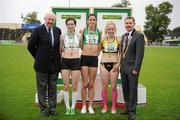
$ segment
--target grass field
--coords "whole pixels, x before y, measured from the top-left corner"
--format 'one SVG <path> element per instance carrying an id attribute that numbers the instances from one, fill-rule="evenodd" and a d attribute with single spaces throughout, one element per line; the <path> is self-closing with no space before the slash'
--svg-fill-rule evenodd
<path id="1" fill-rule="evenodd" d="M 147 47 L 145 51 L 145 56 L 140 77 L 140 81 L 147 89 L 147 104 L 143 107 L 138 107 L 137 112 L 137 120 L 180 120 L 180 48 L 170 47 Z M 0 45 L 0 120 L 39 120 L 43 118 L 41 118 L 39 108 L 35 105 L 34 101 L 34 97 L 36 89 L 35 76 L 33 68 L 33 60 L 26 48 L 26 46 L 20 45 Z M 47 120 L 71 120 L 69 119 L 78 120 L 126 120 L 127 118 L 119 114 L 122 110 L 118 109 L 117 114 L 115 115 L 111 115 L 110 112 L 102 115 L 100 112 L 100 107 L 95 109 L 96 113 L 93 115 L 86 114 L 81 116 L 79 108 L 76 116 L 65 116 L 64 109 L 65 111 L 65 107 L 64 103 L 60 103 L 62 104 L 58 104 L 57 108 L 58 116 L 54 117 L 47 118 Z"/>

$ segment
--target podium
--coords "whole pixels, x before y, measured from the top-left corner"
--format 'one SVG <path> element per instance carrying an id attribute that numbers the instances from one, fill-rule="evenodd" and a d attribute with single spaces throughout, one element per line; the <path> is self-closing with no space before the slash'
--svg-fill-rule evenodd
<path id="1" fill-rule="evenodd" d="M 146 87 L 139 83 L 138 86 L 138 99 L 137 104 L 145 104 L 146 102 Z M 122 88 L 122 84 L 118 84 L 117 87 L 118 96 L 117 103 L 124 103 L 124 100 Z"/>
<path id="2" fill-rule="evenodd" d="M 102 101 L 101 94 L 102 89 L 102 85 L 100 77 L 101 76 L 97 76 L 95 82 L 95 89 L 94 102 L 98 101 Z M 146 102 L 146 93 L 147 95 L 146 91 L 146 87 L 139 83 L 138 86 L 138 102 L 136 103 L 141 104 L 145 104 Z M 122 88 L 122 84 L 117 84 L 117 90 L 118 96 L 117 103 L 124 103 L 124 100 Z M 81 101 L 81 90 L 82 80 L 80 79 L 78 83 L 78 101 Z M 88 101 L 88 90 L 87 93 L 86 101 Z"/>
<path id="3" fill-rule="evenodd" d="M 99 71 L 98 71 L 95 82 L 95 89 L 94 102 L 95 102 L 98 101 L 96 102 L 102 101 L 101 94 L 102 88 L 102 84 L 100 76 Z M 139 83 L 138 86 L 138 104 L 145 104 L 147 100 L 146 99 L 147 92 L 146 91 L 146 87 Z M 120 83 L 118 83 L 117 86 L 117 90 L 118 96 L 117 103 L 124 103 L 124 100 L 122 88 L 122 84 Z M 77 100 L 79 101 L 83 100 L 81 98 L 81 93 L 82 79 L 80 78 L 78 82 L 78 96 Z M 60 100 L 63 99 L 63 94 L 62 93 L 58 95 L 60 96 L 61 94 L 62 96 Z M 86 101 L 88 101 L 88 90 L 87 93 Z M 120 73 L 118 79 L 119 81 L 121 78 Z M 61 78 L 61 75 L 59 75 L 59 78 Z"/>

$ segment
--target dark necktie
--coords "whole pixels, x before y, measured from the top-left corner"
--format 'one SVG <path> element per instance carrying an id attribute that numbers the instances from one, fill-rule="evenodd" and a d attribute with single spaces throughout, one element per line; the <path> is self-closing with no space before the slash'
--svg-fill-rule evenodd
<path id="1" fill-rule="evenodd" d="M 51 32 L 51 28 L 48 28 L 48 35 L 51 43 L 52 45 L 52 37 Z"/>
<path id="2" fill-rule="evenodd" d="M 129 33 L 126 33 L 125 36 L 126 37 L 125 42 L 125 46 L 124 51 L 126 51 L 128 45 L 129 39 L 128 40 Z"/>

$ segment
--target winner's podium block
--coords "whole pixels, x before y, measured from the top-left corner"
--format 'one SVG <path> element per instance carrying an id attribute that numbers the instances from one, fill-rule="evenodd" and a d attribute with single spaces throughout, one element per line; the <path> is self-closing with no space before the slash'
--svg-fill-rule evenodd
<path id="1" fill-rule="evenodd" d="M 95 92 L 94 99 L 95 103 L 97 101 L 102 101 L 101 93 L 102 89 L 102 83 L 101 79 L 99 75 L 97 75 L 95 82 L 95 86 L 94 86 L 95 88 Z M 145 104 L 146 102 L 146 87 L 141 84 L 138 84 L 138 104 Z M 117 103 L 124 103 L 124 100 L 122 88 L 122 84 L 117 84 L 117 88 L 118 96 Z M 77 100 L 79 101 L 83 100 L 81 98 L 81 93 L 82 81 L 81 78 L 78 82 L 78 96 Z M 89 101 L 88 96 L 88 90 L 87 93 L 86 101 Z"/>
<path id="2" fill-rule="evenodd" d="M 96 102 L 102 101 L 101 93 L 102 89 L 102 83 L 99 72 L 96 77 L 95 84 L 94 88 L 95 88 L 94 102 L 98 101 Z M 146 87 L 139 83 L 138 86 L 138 104 L 145 104 L 146 102 Z M 117 84 L 117 88 L 118 96 L 117 103 L 124 103 L 124 100 L 122 88 L 122 84 Z M 78 96 L 77 100 L 79 101 L 83 100 L 81 98 L 82 80 L 81 77 L 78 82 Z M 88 96 L 88 91 L 87 89 L 87 94 L 86 101 L 89 101 Z M 120 73 L 118 79 L 120 80 L 121 78 Z M 61 78 L 61 75 L 59 75 L 59 78 Z M 63 100 L 63 95 L 62 98 Z"/>
<path id="3" fill-rule="evenodd" d="M 138 102 L 136 103 L 141 104 L 145 104 L 146 102 L 146 87 L 141 84 L 138 84 Z M 117 102 L 120 103 L 124 103 L 124 100 L 122 88 L 122 84 L 118 84 L 117 87 L 118 97 Z"/>

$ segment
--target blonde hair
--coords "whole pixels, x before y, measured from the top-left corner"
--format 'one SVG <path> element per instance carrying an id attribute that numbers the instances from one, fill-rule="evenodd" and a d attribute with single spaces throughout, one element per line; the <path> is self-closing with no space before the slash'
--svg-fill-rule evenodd
<path id="1" fill-rule="evenodd" d="M 117 30 L 116 25 L 113 21 L 108 21 L 106 24 L 103 35 L 105 36 L 103 37 L 107 36 L 107 29 L 109 25 L 113 25 L 115 28 L 115 30 Z"/>

